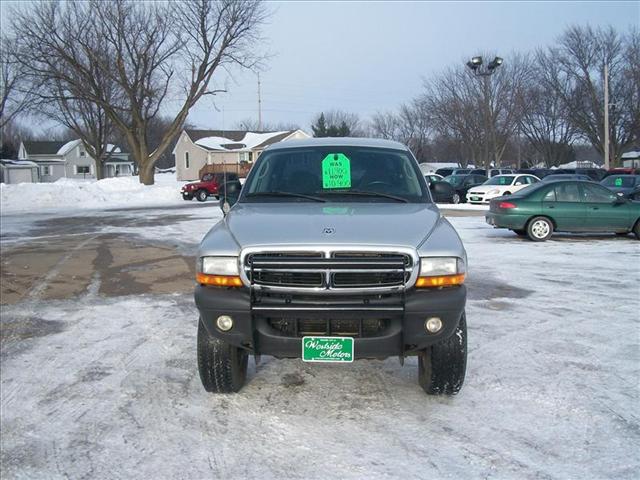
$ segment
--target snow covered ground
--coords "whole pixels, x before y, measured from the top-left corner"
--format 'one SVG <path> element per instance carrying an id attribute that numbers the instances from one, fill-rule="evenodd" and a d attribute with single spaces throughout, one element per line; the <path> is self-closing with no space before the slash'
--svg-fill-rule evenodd
<path id="1" fill-rule="evenodd" d="M 1 309 L 2 327 L 9 335 L 2 347 L 1 380 L 1 440 L 2 478 L 216 478 L 231 479 L 386 478 L 423 479 L 430 478 L 579 479 L 638 478 L 640 470 L 640 243 L 631 237 L 555 235 L 551 241 L 539 245 L 486 225 L 482 216 L 451 218 L 469 252 L 469 359 L 466 383 L 459 395 L 452 398 L 427 397 L 418 386 L 416 360 L 409 358 L 403 367 L 394 359 L 333 366 L 267 358 L 256 368 L 250 361 L 250 381 L 239 394 L 213 397 L 202 390 L 195 363 L 196 310 L 190 294 L 103 297 L 97 294 L 100 277 L 79 297 L 45 302 L 36 297 Z M 219 216 L 218 209 L 188 204 L 183 209 L 193 217 L 169 225 L 105 227 L 104 232 L 143 240 L 168 241 L 188 251 Z M 3 233 L 10 232 L 5 248 L 19 236 L 30 242 L 30 217 L 3 217 Z M 142 220 L 163 210 L 118 212 Z"/>
<path id="2" fill-rule="evenodd" d="M 137 176 L 109 178 L 98 181 L 92 180 L 83 180 L 62 178 L 52 183 L 42 183 L 0 184 L 0 210 L 3 215 L 20 212 L 101 209 L 107 205 L 111 207 L 124 206 L 128 207 L 141 206 L 158 206 L 171 205 L 183 202 L 180 192 L 180 188 L 185 182 L 180 182 L 175 179 L 175 173 L 156 174 L 154 186 L 141 185 Z"/>

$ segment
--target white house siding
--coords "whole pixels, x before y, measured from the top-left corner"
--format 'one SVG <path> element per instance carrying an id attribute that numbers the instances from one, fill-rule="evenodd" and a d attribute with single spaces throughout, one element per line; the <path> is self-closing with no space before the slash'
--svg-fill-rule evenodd
<path id="1" fill-rule="evenodd" d="M 39 177 L 39 181 L 45 183 L 55 182 L 57 180 L 61 178 L 65 178 L 65 165 L 61 162 L 55 164 L 51 163 L 44 162 L 40 162 L 37 160 L 33 160 L 38 163 Z M 44 174 L 47 168 L 48 166 L 48 174 Z"/>
<path id="2" fill-rule="evenodd" d="M 66 176 L 69 178 L 79 179 L 88 178 L 95 178 L 95 164 L 93 158 L 89 156 L 88 152 L 85 151 L 84 147 L 80 144 L 69 151 L 64 157 L 66 161 Z M 87 173 L 80 173 L 84 167 L 85 170 L 88 166 L 89 172 Z M 84 152 L 84 156 L 80 155 Z"/>
<path id="3" fill-rule="evenodd" d="M 208 151 L 205 149 L 194 144 L 185 132 L 183 132 L 174 150 L 175 154 L 177 180 L 188 181 L 197 180 L 201 168 L 207 163 Z M 187 168 L 185 157 L 185 153 L 189 153 L 189 165 Z"/>

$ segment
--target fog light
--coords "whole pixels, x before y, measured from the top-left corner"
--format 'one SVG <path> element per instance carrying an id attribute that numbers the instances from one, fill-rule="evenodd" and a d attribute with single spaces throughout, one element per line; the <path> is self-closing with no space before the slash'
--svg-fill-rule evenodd
<path id="1" fill-rule="evenodd" d="M 433 318 L 428 318 L 425 322 L 425 329 L 430 333 L 436 333 L 441 330 L 442 326 L 442 322 L 440 318 L 436 317 L 431 317 Z"/>
<path id="2" fill-rule="evenodd" d="M 222 331 L 229 331 L 233 326 L 233 321 L 232 317 L 226 315 L 222 315 L 217 318 L 216 323 L 217 327 Z"/>

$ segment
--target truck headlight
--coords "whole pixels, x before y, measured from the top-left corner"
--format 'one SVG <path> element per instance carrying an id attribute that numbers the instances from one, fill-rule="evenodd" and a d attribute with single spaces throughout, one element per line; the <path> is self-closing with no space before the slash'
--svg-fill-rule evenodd
<path id="1" fill-rule="evenodd" d="M 495 195 L 500 194 L 500 190 L 498 189 L 492 189 L 487 192 L 487 195 Z"/>
<path id="2" fill-rule="evenodd" d="M 439 287 L 459 285 L 465 282 L 466 266 L 464 260 L 458 257 L 422 257 L 420 260 L 420 269 L 419 276 L 416 282 L 416 287 L 420 288 Z"/>
<path id="3" fill-rule="evenodd" d="M 196 277 L 196 281 L 203 285 L 230 287 L 240 287 L 243 285 L 239 275 L 238 257 L 222 257 L 206 256 L 199 258 L 197 268 Z"/>

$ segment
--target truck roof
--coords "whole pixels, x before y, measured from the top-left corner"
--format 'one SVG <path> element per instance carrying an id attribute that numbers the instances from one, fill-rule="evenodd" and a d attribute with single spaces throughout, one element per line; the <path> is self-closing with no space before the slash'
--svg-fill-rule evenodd
<path id="1" fill-rule="evenodd" d="M 362 147 L 383 148 L 407 151 L 409 149 L 403 144 L 395 141 L 373 138 L 345 137 L 321 137 L 323 138 L 294 139 L 276 143 L 267 147 L 265 151 L 270 150 L 296 148 L 304 148 L 322 146 L 349 146 Z"/>

